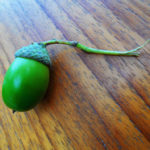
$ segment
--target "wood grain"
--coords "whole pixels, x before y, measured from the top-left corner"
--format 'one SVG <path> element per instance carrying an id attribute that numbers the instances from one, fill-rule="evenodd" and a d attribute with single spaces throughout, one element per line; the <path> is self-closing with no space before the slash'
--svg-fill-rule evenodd
<path id="1" fill-rule="evenodd" d="M 143 43 L 146 39 L 150 38 L 150 2 L 146 0 L 75 0 L 77 1 L 65 0 L 61 1 L 57 0 L 23 0 L 6 1 L 2 0 L 0 3 L 0 96 L 0 150 L 13 150 L 87 150 L 150 150 L 150 67 L 150 56 L 149 45 L 143 48 L 140 57 L 108 56 L 92 54 L 88 54 L 72 47 L 61 45 L 52 45 L 47 48 L 53 63 L 48 93 L 36 108 L 28 112 L 12 114 L 12 111 L 5 106 L 3 102 L 1 93 L 4 76 L 9 66 L 14 61 L 14 52 L 21 47 L 29 44 L 35 41 L 41 41 L 48 40 L 53 38 L 79 41 L 87 46 L 104 49 L 122 50 L 123 51 L 134 48 Z"/>

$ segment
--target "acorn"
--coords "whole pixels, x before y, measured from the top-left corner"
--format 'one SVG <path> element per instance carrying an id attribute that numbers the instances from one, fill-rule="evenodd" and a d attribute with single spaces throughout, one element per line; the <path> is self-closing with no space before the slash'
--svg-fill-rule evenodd
<path id="1" fill-rule="evenodd" d="M 2 91 L 3 100 L 4 102 L 7 106 L 15 111 L 26 111 L 31 109 L 36 106 L 39 102 L 44 96 L 47 90 L 49 83 L 50 74 L 50 70 L 49 69 L 51 65 L 51 61 L 47 51 L 44 44 L 38 43 L 34 43 L 30 45 L 22 48 L 18 50 L 15 54 L 15 59 L 11 65 L 6 73 L 3 84 Z"/>
<path id="2" fill-rule="evenodd" d="M 112 55 L 138 56 L 140 53 L 136 51 L 144 47 L 149 41 L 150 43 L 150 39 L 148 40 L 142 45 L 134 49 L 127 51 L 119 51 L 105 50 L 93 48 L 88 47 L 78 42 L 74 41 L 69 41 L 59 40 L 53 39 L 53 40 L 36 43 L 36 42 L 28 46 L 22 48 L 15 52 L 15 59 L 8 69 L 4 78 L 2 89 L 2 95 L 4 103 L 15 112 L 16 111 L 22 112 L 27 111 L 33 108 L 38 104 L 40 100 L 42 100 L 48 88 L 50 76 L 50 68 L 52 65 L 49 55 L 46 49 L 46 46 L 52 44 L 63 44 L 73 46 L 78 48 L 88 53 L 94 53 Z"/>

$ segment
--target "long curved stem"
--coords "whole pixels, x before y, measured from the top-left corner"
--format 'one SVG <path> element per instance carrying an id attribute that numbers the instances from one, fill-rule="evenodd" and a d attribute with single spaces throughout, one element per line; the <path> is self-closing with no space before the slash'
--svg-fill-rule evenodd
<path id="1" fill-rule="evenodd" d="M 78 48 L 86 52 L 91 53 L 103 54 L 110 55 L 119 55 L 134 56 L 139 56 L 140 52 L 136 52 L 139 50 L 144 47 L 144 46 L 150 42 L 150 39 L 149 39 L 142 45 L 134 49 L 126 51 L 121 51 L 107 50 L 92 48 L 86 46 L 76 41 L 68 41 L 53 39 L 53 40 L 41 42 L 39 42 L 45 46 L 53 44 L 63 44 L 73 46 Z"/>

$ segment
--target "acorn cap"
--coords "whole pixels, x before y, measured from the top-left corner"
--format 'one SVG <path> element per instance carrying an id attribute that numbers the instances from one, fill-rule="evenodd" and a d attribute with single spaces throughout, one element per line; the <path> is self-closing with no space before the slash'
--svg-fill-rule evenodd
<path id="1" fill-rule="evenodd" d="M 22 57 L 26 58 L 33 59 L 44 64 L 48 66 L 51 66 L 51 61 L 48 53 L 46 49 L 46 47 L 44 44 L 40 43 L 37 43 L 35 42 L 30 45 L 23 47 L 20 49 L 16 51 L 15 56 L 16 57 Z"/>

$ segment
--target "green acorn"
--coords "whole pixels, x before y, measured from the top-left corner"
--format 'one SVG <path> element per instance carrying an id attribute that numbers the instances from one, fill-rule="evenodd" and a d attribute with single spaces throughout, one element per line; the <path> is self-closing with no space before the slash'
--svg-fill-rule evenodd
<path id="1" fill-rule="evenodd" d="M 6 73 L 3 84 L 2 90 L 2 94 L 4 102 L 8 107 L 16 111 L 26 111 L 31 109 L 36 106 L 39 102 L 44 96 L 47 90 L 49 82 L 49 78 L 50 74 L 49 68 L 51 64 L 51 61 L 47 51 L 44 44 L 34 43 L 30 45 L 22 48 L 18 50 L 15 54 L 15 59 L 13 63 L 11 65 Z"/>
<path id="2" fill-rule="evenodd" d="M 4 103 L 15 112 L 16 111 L 26 111 L 31 109 L 35 107 L 44 96 L 47 90 L 49 84 L 50 72 L 51 61 L 45 46 L 52 44 L 64 44 L 76 47 L 86 52 L 90 53 L 94 53 L 112 55 L 121 55 L 134 56 L 138 56 L 139 54 L 138 50 L 145 46 L 149 41 L 150 43 L 150 39 L 148 40 L 142 45 L 132 50 L 126 51 L 116 51 L 106 50 L 91 48 L 81 44 L 81 43 L 75 41 L 71 41 L 57 40 L 52 40 L 38 43 L 34 43 L 28 46 L 22 48 L 18 50 L 15 54 L 15 59 L 9 68 L 5 75 L 3 84 L 2 89 L 2 94 Z"/>

